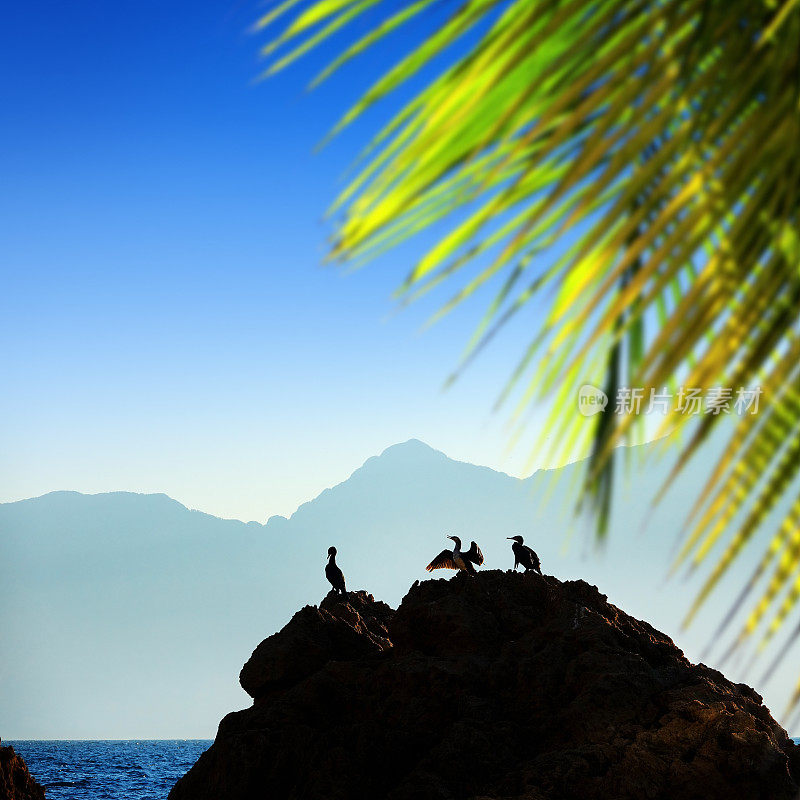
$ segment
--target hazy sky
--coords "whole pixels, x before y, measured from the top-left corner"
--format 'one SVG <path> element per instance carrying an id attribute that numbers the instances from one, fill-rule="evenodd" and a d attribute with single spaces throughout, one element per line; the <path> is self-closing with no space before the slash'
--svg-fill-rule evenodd
<path id="1" fill-rule="evenodd" d="M 507 459 L 507 417 L 491 414 L 492 404 L 536 321 L 532 310 L 453 389 L 442 395 L 442 383 L 456 362 L 488 295 L 420 336 L 420 326 L 450 291 L 397 315 L 391 294 L 421 251 L 414 244 L 351 276 L 320 265 L 329 228 L 321 219 L 361 146 L 390 109 L 379 110 L 320 154 L 312 152 L 343 111 L 404 45 L 398 40 L 313 94 L 304 87 L 332 51 L 313 56 L 276 79 L 259 83 L 258 47 L 267 40 L 246 33 L 265 6 L 239 0 L 14 4 L 5 12 L 0 53 L 3 76 L 0 157 L 2 161 L 0 336 L 3 348 L 1 502 L 59 489 L 163 491 L 191 507 L 247 520 L 287 513 L 392 443 L 415 436 L 460 459 L 521 473 L 526 451 Z"/>
<path id="2" fill-rule="evenodd" d="M 322 220 L 356 155 L 394 105 L 377 110 L 318 155 L 313 150 L 348 107 L 405 46 L 394 39 L 312 94 L 304 89 L 333 50 L 314 54 L 274 80 L 258 83 L 258 49 L 267 39 L 246 33 L 265 6 L 252 0 L 156 0 L 7 3 L 0 32 L 0 175 L 0 346 L 3 352 L 0 403 L 0 503 L 57 490 L 163 492 L 184 504 L 219 516 L 264 521 L 272 514 L 289 514 L 390 445 L 415 437 L 457 459 L 520 474 L 529 454 L 523 447 L 507 458 L 507 415 L 490 413 L 497 394 L 540 322 L 541 307 L 529 307 L 448 393 L 440 390 L 496 286 L 422 335 L 418 329 L 453 290 L 449 288 L 398 314 L 391 296 L 425 243 L 409 244 L 354 275 L 320 266 L 330 228 Z M 534 414 L 529 429 L 535 433 L 542 420 Z"/>

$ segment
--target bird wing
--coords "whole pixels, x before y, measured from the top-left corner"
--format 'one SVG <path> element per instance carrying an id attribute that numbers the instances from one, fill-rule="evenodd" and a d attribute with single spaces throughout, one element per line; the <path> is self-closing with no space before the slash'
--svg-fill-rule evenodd
<path id="1" fill-rule="evenodd" d="M 464 555 L 470 561 L 478 565 L 482 565 L 484 561 L 484 558 L 482 553 L 475 541 L 472 541 L 470 548 Z"/>
<path id="2" fill-rule="evenodd" d="M 438 555 L 434 558 L 426 568 L 427 571 L 444 568 L 453 569 L 457 568 L 453 559 L 453 551 L 445 549 Z"/>
<path id="3" fill-rule="evenodd" d="M 539 564 L 539 559 L 536 553 L 531 548 L 527 546 L 523 546 L 527 557 L 531 565 Z"/>
<path id="4" fill-rule="evenodd" d="M 327 564 L 325 572 L 327 578 L 334 588 L 339 588 L 346 591 L 344 575 L 340 568 L 336 565 Z"/>

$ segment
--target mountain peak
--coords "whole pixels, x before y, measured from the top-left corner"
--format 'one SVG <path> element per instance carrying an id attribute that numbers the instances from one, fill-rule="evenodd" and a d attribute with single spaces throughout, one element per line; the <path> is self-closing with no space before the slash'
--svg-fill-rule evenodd
<path id="1" fill-rule="evenodd" d="M 382 451 L 379 458 L 401 454 L 412 454 L 446 456 L 443 452 L 439 451 L 417 438 L 411 438 L 411 439 L 391 445 Z"/>

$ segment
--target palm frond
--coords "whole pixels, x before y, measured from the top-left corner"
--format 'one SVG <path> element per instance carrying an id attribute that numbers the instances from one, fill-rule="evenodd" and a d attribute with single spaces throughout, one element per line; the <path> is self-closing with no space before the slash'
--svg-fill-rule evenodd
<path id="1" fill-rule="evenodd" d="M 398 294 L 405 303 L 473 268 L 439 314 L 449 313 L 497 276 L 502 281 L 465 352 L 463 369 L 534 296 L 549 292 L 549 313 L 539 321 L 499 402 L 517 399 L 511 416 L 520 423 L 532 403 L 555 397 L 550 425 L 556 455 L 567 459 L 581 445 L 589 456 L 583 495 L 594 502 L 600 535 L 606 535 L 617 447 L 641 433 L 641 415 L 604 413 L 589 421 L 574 412 L 577 388 L 586 382 L 603 388 L 611 399 L 624 386 L 656 391 L 664 387 L 762 387 L 761 412 L 741 415 L 687 522 L 687 533 L 674 568 L 699 569 L 721 547 L 687 619 L 696 614 L 735 561 L 765 533 L 766 540 L 755 570 L 720 627 L 724 631 L 763 580 L 733 647 L 763 628 L 761 643 L 766 645 L 800 602 L 800 205 L 800 2 L 796 0 L 467 0 L 408 47 L 408 53 L 373 84 L 336 127 L 338 131 L 449 52 L 449 61 L 369 143 L 359 172 L 334 205 L 337 220 L 331 258 L 359 263 L 448 218 L 452 228 L 415 263 Z M 265 24 L 295 14 L 268 47 L 276 71 L 369 12 L 374 24 L 351 42 L 321 75 L 320 81 L 409 22 L 446 6 L 431 0 L 317 0 L 301 7 L 289 0 L 266 16 Z M 691 432 L 668 485 L 721 424 L 718 414 L 688 415 L 673 407 L 662 430 Z M 775 509 L 789 507 L 773 535 L 766 529 Z"/>

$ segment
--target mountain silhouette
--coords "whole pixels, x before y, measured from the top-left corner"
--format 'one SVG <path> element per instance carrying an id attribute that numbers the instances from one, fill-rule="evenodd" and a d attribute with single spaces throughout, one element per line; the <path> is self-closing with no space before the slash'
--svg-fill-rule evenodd
<path id="1" fill-rule="evenodd" d="M 223 519 L 188 509 L 168 496 L 120 492 L 92 495 L 63 491 L 0 506 L 0 591 L 3 695 L 0 704 L 5 736 L 20 738 L 210 738 L 224 712 L 248 702 L 232 681 L 260 635 L 280 628 L 298 607 L 319 601 L 329 589 L 324 573 L 328 547 L 335 544 L 348 586 L 364 587 L 395 607 L 414 580 L 424 578 L 429 558 L 448 544 L 447 533 L 478 542 L 486 559 L 485 568 L 511 569 L 514 557 L 506 537 L 521 533 L 541 558 L 543 571 L 562 579 L 584 579 L 603 586 L 611 601 L 673 636 L 695 661 L 717 617 L 712 614 L 688 634 L 680 634 L 678 623 L 691 594 L 683 583 L 663 581 L 680 519 L 693 496 L 672 493 L 651 517 L 646 535 L 639 532 L 653 495 L 666 475 L 667 463 L 649 467 L 627 488 L 620 480 L 611 521 L 612 534 L 604 552 L 596 553 L 590 527 L 573 524 L 574 492 L 580 464 L 536 473 L 522 480 L 488 468 L 455 461 L 415 439 L 370 458 L 346 480 L 299 507 L 290 518 L 271 517 L 265 525 Z M 695 490 L 703 476 L 690 467 L 688 485 Z M 653 444 L 637 449 L 646 458 Z"/>

